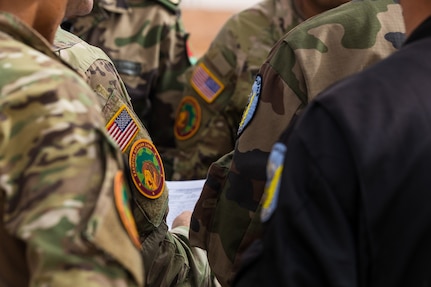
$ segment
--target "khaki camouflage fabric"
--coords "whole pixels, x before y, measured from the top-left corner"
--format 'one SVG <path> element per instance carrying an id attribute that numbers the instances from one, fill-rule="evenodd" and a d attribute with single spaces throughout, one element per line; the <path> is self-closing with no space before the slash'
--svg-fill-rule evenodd
<path id="1" fill-rule="evenodd" d="M 144 286 L 144 269 L 136 226 L 130 211 L 130 193 L 124 177 L 124 164 L 120 152 L 106 132 L 95 95 L 84 81 L 52 52 L 49 43 L 36 32 L 11 14 L 0 12 L 0 134 L 1 141 L 0 152 L 0 287 L 47 286 Z"/>
<path id="2" fill-rule="evenodd" d="M 173 127 L 175 112 L 181 98 L 183 86 L 179 78 L 190 65 L 187 48 L 187 38 L 180 15 L 178 6 L 179 1 L 159 0 L 95 0 L 93 10 L 89 15 L 72 20 L 71 31 L 89 43 L 102 49 L 113 61 L 127 88 L 137 115 L 147 128 L 155 144 L 160 150 L 174 147 Z"/>
<path id="3" fill-rule="evenodd" d="M 239 127 L 239 135 L 234 151 L 226 155 L 211 166 L 200 198 L 196 204 L 191 223 L 190 240 L 192 244 L 207 250 L 211 267 L 222 285 L 228 285 L 237 271 L 244 251 L 252 241 L 261 236 L 260 210 L 266 179 L 266 163 L 272 147 L 297 113 L 320 91 L 339 79 L 359 71 L 396 51 L 404 40 L 405 29 L 399 5 L 392 0 L 366 0 L 350 2 L 308 20 L 291 31 L 276 44 L 261 68 L 252 89 L 249 102 Z"/>
<path id="4" fill-rule="evenodd" d="M 178 153 L 175 157 L 173 179 L 177 180 L 205 178 L 210 164 L 233 149 L 240 120 L 247 102 L 251 86 L 260 67 L 265 60 L 272 46 L 287 32 L 304 20 L 296 12 L 292 0 L 265 0 L 234 15 L 227 21 L 212 42 L 207 52 L 200 58 L 196 64 L 186 72 L 186 83 L 183 95 L 183 99 L 179 107 L 174 128 Z"/>
<path id="5" fill-rule="evenodd" d="M 140 189 L 132 179 L 133 175 L 129 174 L 135 204 L 132 205 L 133 212 L 139 232 L 146 273 L 147 286 L 169 286 L 173 285 L 190 286 L 211 286 L 212 279 L 206 254 L 202 249 L 189 247 L 188 232 L 188 227 L 175 228 L 169 232 L 165 220 L 168 210 L 168 189 L 162 174 L 156 175 L 160 178 L 161 196 L 157 198 L 149 198 L 140 192 Z M 116 141 L 125 156 L 129 158 L 132 156 L 134 143 L 138 143 L 142 140 L 152 141 L 146 129 L 137 117 L 129 101 L 129 97 L 124 85 L 113 64 L 106 54 L 100 49 L 85 42 L 76 36 L 59 28 L 56 34 L 54 45 L 54 50 L 66 61 L 80 73 L 84 75 L 86 81 L 99 97 L 103 115 L 107 124 L 125 107 L 136 125 L 135 134 L 129 138 L 127 143 Z M 157 148 L 153 151 L 157 154 Z"/>

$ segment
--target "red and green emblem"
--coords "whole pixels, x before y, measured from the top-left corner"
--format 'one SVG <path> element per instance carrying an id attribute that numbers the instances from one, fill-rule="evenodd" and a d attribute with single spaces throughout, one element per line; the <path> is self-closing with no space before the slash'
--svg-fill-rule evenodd
<path id="1" fill-rule="evenodd" d="M 174 131 L 176 138 L 180 140 L 185 140 L 191 137 L 196 133 L 199 128 L 201 120 L 201 109 L 199 104 L 197 100 L 190 96 L 185 96 L 181 102 L 176 116 Z"/>
<path id="2" fill-rule="evenodd" d="M 134 143 L 130 151 L 129 160 L 132 178 L 135 185 L 142 195 L 152 199 L 155 199 L 161 196 L 163 192 L 165 180 L 164 175 L 164 170 L 161 158 L 155 146 L 149 141 L 144 139 L 140 139 Z"/>

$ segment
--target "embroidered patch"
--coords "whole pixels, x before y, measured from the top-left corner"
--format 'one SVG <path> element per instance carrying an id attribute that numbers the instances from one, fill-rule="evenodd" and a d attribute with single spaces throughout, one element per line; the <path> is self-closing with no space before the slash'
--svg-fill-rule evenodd
<path id="1" fill-rule="evenodd" d="M 206 102 L 211 103 L 217 98 L 224 88 L 224 86 L 220 80 L 208 70 L 208 69 L 203 63 L 199 63 L 194 70 L 191 80 L 191 84 L 199 95 L 203 98 Z"/>
<path id="2" fill-rule="evenodd" d="M 114 140 L 120 148 L 123 153 L 129 145 L 137 134 L 139 130 L 138 126 L 136 122 L 131 115 L 124 104 L 114 115 L 110 120 L 106 126 L 108 133 Z"/>
<path id="3" fill-rule="evenodd" d="M 123 174 L 120 170 L 116 175 L 114 181 L 114 195 L 115 205 L 121 220 L 127 232 L 131 238 L 134 245 L 140 250 L 141 247 L 139 240 L 139 236 L 137 230 L 136 224 L 130 208 L 130 201 L 131 201 L 123 176 Z"/>
<path id="4" fill-rule="evenodd" d="M 175 122 L 174 133 L 177 139 L 181 140 L 185 140 L 192 137 L 198 130 L 200 126 L 201 118 L 201 110 L 200 106 L 198 102 L 195 98 L 189 96 L 185 96 L 181 102 L 178 109 Z"/>
<path id="5" fill-rule="evenodd" d="M 242 133 L 245 128 L 249 123 L 252 119 L 256 111 L 260 96 L 262 87 L 262 77 L 259 75 L 257 75 L 253 85 L 252 88 L 251 93 L 249 96 L 249 100 L 245 110 L 244 110 L 241 121 L 240 122 L 238 130 L 238 136 Z"/>
<path id="6" fill-rule="evenodd" d="M 148 198 L 153 199 L 159 198 L 163 192 L 165 180 L 164 170 L 161 158 L 155 146 L 149 141 L 144 139 L 136 140 L 131 149 L 129 157 L 129 163 L 131 171 L 131 174 L 134 184 L 141 194 Z"/>
<path id="7" fill-rule="evenodd" d="M 273 148 L 270 154 L 267 166 L 267 182 L 265 187 L 264 196 L 264 201 L 262 206 L 261 217 L 261 222 L 266 222 L 270 218 L 277 206 L 281 174 L 282 174 L 284 161 L 285 153 L 287 149 L 285 145 L 280 143 L 276 143 Z"/>

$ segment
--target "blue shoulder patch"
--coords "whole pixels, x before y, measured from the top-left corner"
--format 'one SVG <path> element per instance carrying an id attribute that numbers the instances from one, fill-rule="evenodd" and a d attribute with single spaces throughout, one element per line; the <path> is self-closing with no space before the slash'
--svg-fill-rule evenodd
<path id="1" fill-rule="evenodd" d="M 239 136 L 250 122 L 252 119 L 254 115 L 258 105 L 261 92 L 262 88 L 262 79 L 261 75 L 257 75 L 253 85 L 252 88 L 251 93 L 249 96 L 249 98 L 247 106 L 243 113 L 242 118 L 240 122 L 237 135 Z"/>
<path id="2" fill-rule="evenodd" d="M 283 166 L 285 155 L 287 148 L 283 143 L 277 142 L 273 147 L 272 151 L 271 151 L 267 165 L 267 180 L 264 193 L 264 200 L 262 206 L 261 217 L 261 221 L 264 222 L 268 221 L 277 207 L 280 182 L 281 175 L 283 171 Z"/>

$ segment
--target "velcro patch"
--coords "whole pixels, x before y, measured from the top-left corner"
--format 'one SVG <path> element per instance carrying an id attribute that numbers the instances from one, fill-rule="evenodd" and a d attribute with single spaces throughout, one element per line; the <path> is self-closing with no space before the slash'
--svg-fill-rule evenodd
<path id="1" fill-rule="evenodd" d="M 114 140 L 120 148 L 123 153 L 138 133 L 139 128 L 136 122 L 124 104 L 120 108 L 109 121 L 106 127 L 108 133 Z"/>
<path id="2" fill-rule="evenodd" d="M 133 181 L 136 187 L 142 195 L 148 198 L 153 199 L 159 198 L 163 193 L 165 181 L 164 169 L 161 158 L 155 146 L 149 140 L 143 139 L 135 141 L 130 151 L 129 158 L 129 164 Z"/>
<path id="3" fill-rule="evenodd" d="M 181 140 L 185 140 L 190 138 L 195 135 L 199 128 L 201 121 L 201 108 L 197 100 L 191 96 L 187 96 L 182 99 L 177 112 L 174 129 L 174 133 L 177 139 Z"/>
<path id="4" fill-rule="evenodd" d="M 261 216 L 261 221 L 266 222 L 271 216 L 277 207 L 280 184 L 281 175 L 283 171 L 283 168 L 285 153 L 287 149 L 285 145 L 279 142 L 274 145 L 269 157 L 267 165 L 267 182 L 265 187 L 264 196 L 264 200 L 262 205 Z"/>
<path id="5" fill-rule="evenodd" d="M 191 80 L 191 84 L 199 95 L 203 98 L 206 102 L 211 103 L 216 99 L 223 90 L 224 86 L 222 82 L 213 74 L 209 70 L 203 63 L 199 63 L 195 68 L 193 72 Z"/>
<path id="6" fill-rule="evenodd" d="M 249 96 L 249 100 L 246 108 L 243 113 L 242 118 L 239 125 L 238 132 L 238 136 L 242 133 L 245 128 L 249 123 L 252 119 L 256 111 L 259 102 L 262 86 L 262 77 L 259 75 L 257 75 L 254 84 L 253 84 L 251 93 Z"/>
<path id="7" fill-rule="evenodd" d="M 115 205 L 121 220 L 134 245 L 139 249 L 141 248 L 139 240 L 139 236 L 137 230 L 136 224 L 131 210 L 130 205 L 131 200 L 129 196 L 128 190 L 124 181 L 123 174 L 120 170 L 116 175 L 114 181 L 114 195 Z"/>

